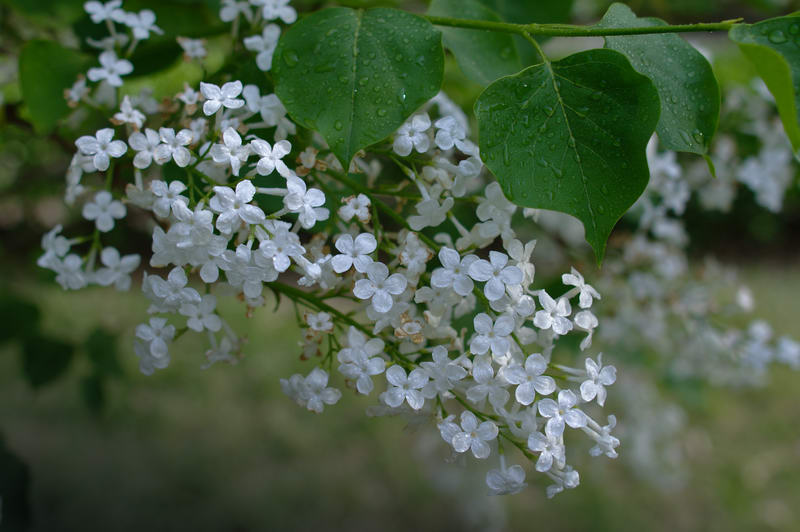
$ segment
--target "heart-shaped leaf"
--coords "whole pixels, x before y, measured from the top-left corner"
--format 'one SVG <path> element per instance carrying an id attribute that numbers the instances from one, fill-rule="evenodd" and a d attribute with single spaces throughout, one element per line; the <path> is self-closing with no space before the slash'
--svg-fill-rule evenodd
<path id="1" fill-rule="evenodd" d="M 800 51 L 800 16 L 793 15 L 767 20 L 753 25 L 743 24 L 737 25 L 729 31 L 730 39 L 737 43 L 745 56 L 749 58 L 773 95 L 785 130 L 797 157 L 800 150 Z"/>
<path id="2" fill-rule="evenodd" d="M 522 68 L 512 36 L 506 33 L 470 29 L 443 27 L 441 29 L 445 46 L 452 51 L 461 69 L 468 78 L 484 86 L 500 77 L 518 72 Z M 475 20 L 500 21 L 500 17 L 478 0 L 433 0 L 428 11 L 428 15 L 463 18 Z"/>
<path id="3" fill-rule="evenodd" d="M 611 36 L 605 38 L 606 46 L 625 55 L 637 71 L 651 79 L 659 93 L 661 104 L 661 114 L 656 130 L 662 145 L 667 149 L 705 155 L 708 150 L 719 119 L 720 91 L 711 67 L 703 55 L 677 34 L 651 34 L 653 35 Z M 608 10 L 598 26 L 606 28 L 617 28 L 667 25 L 664 21 L 654 18 L 639 18 L 624 4 L 614 3 Z"/>
<path id="4" fill-rule="evenodd" d="M 321 133 L 345 169 L 357 151 L 384 139 L 394 131 L 416 110 L 439 91 L 442 81 L 444 60 L 440 32 L 423 18 L 399 10 L 383 8 L 356 10 L 348 8 L 330 8 L 315 13 L 297 22 L 282 37 L 277 47 L 273 66 L 277 94 L 293 119 L 303 126 Z"/>
<path id="5" fill-rule="evenodd" d="M 475 113 L 478 119 L 481 156 L 496 177 L 508 199 L 522 206 L 560 211 L 577 217 L 584 224 L 587 240 L 591 245 L 599 262 L 602 258 L 608 236 L 619 219 L 643 192 L 649 178 L 645 147 L 658 121 L 660 105 L 658 93 L 650 80 L 634 70 L 622 54 L 606 48 L 577 53 L 557 62 L 534 65 L 513 76 L 500 79 L 486 88 L 475 104 Z"/>

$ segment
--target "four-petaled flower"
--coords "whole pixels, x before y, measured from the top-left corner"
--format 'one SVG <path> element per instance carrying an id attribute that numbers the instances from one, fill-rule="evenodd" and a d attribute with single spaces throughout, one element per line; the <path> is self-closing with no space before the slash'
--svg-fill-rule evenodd
<path id="1" fill-rule="evenodd" d="M 585 367 L 588 379 L 582 382 L 580 388 L 581 396 L 584 401 L 589 402 L 596 398 L 599 405 L 603 407 L 607 394 L 605 387 L 613 384 L 616 380 L 616 368 L 613 366 L 602 366 L 602 353 L 599 353 L 597 362 L 587 357 L 585 363 Z"/>
<path id="2" fill-rule="evenodd" d="M 159 131 L 160 139 L 163 143 L 156 148 L 154 154 L 157 163 L 163 164 L 171 158 L 180 167 L 186 167 L 189 163 L 191 159 L 191 155 L 189 151 L 185 146 L 191 144 L 193 137 L 192 132 L 188 129 L 182 129 L 176 134 L 173 128 L 168 128 L 162 127 Z"/>
<path id="3" fill-rule="evenodd" d="M 480 355 L 485 353 L 491 349 L 492 356 L 502 356 L 506 354 L 510 348 L 509 335 L 513 332 L 515 325 L 514 319 L 506 315 L 499 316 L 493 324 L 491 317 L 484 313 L 480 313 L 474 317 L 473 321 L 476 334 L 472 339 L 470 343 L 470 352 Z"/>
<path id="4" fill-rule="evenodd" d="M 359 393 L 367 395 L 372 391 L 374 386 L 371 377 L 383 373 L 385 366 L 385 361 L 379 355 L 383 352 L 384 342 L 376 337 L 368 340 L 366 336 L 355 328 L 351 326 L 348 333 L 348 340 L 349 346 L 341 350 L 338 354 L 338 359 L 341 364 L 338 369 L 345 377 L 356 380 L 356 387 Z"/>
<path id="5" fill-rule="evenodd" d="M 562 275 L 562 280 L 563 284 L 568 285 L 575 286 L 575 290 L 579 293 L 579 306 L 584 309 L 589 308 L 592 306 L 593 299 L 601 299 L 600 294 L 590 285 L 586 284 L 583 276 L 573 267 L 571 269 L 571 273 Z"/>
<path id="6" fill-rule="evenodd" d="M 536 326 L 543 330 L 552 329 L 557 335 L 563 335 L 573 329 L 573 323 L 567 318 L 571 313 L 571 307 L 569 302 L 566 298 L 562 297 L 556 301 L 543 290 L 539 294 L 539 300 L 543 310 L 537 311 L 533 321 Z"/>
<path id="7" fill-rule="evenodd" d="M 513 366 L 507 369 L 505 373 L 505 377 L 510 383 L 518 385 L 515 394 L 516 399 L 520 404 L 527 405 L 533 403 L 536 391 L 541 395 L 548 395 L 554 392 L 557 387 L 553 378 L 542 374 L 547 368 L 547 363 L 542 355 L 538 353 L 534 353 L 526 359 L 524 367 L 520 365 Z"/>
<path id="8" fill-rule="evenodd" d="M 386 391 L 380 396 L 384 403 L 393 408 L 396 408 L 402 405 L 405 400 L 413 410 L 419 410 L 424 404 L 425 399 L 421 391 L 428 381 L 428 377 L 422 369 L 418 368 L 414 369 L 407 375 L 405 370 L 401 366 L 393 365 L 386 372 L 386 379 L 390 385 Z"/>
<path id="9" fill-rule="evenodd" d="M 360 299 L 371 299 L 372 307 L 379 313 L 384 313 L 389 312 L 394 304 L 393 295 L 400 295 L 405 291 L 408 281 L 402 274 L 396 273 L 390 276 L 388 268 L 386 265 L 380 262 L 374 262 L 366 268 L 367 279 L 359 279 L 355 284 L 353 291 L 354 295 Z"/>
<path id="10" fill-rule="evenodd" d="M 555 462 L 558 469 L 562 468 L 565 462 L 565 450 L 564 446 L 556 435 L 548 434 L 543 434 L 539 432 L 533 432 L 528 439 L 528 448 L 532 451 L 540 453 L 539 457 L 535 466 L 536 470 L 542 472 L 549 471 Z"/>
<path id="11" fill-rule="evenodd" d="M 114 87 L 118 87 L 122 85 L 122 81 L 121 76 L 129 74 L 133 71 L 133 66 L 131 62 L 125 59 L 119 59 L 114 51 L 108 50 L 101 53 L 99 57 L 100 67 L 94 67 L 89 69 L 87 73 L 88 80 L 95 81 L 107 80 L 108 84 Z"/>
<path id="12" fill-rule="evenodd" d="M 413 148 L 420 153 L 424 153 L 430 148 L 430 139 L 426 131 L 431 127 L 431 121 L 427 114 L 423 113 L 414 115 L 397 130 L 393 144 L 393 149 L 398 155 L 407 156 L 411 153 Z"/>
<path id="13" fill-rule="evenodd" d="M 79 137 L 75 143 L 82 154 L 88 155 L 93 157 L 92 161 L 95 168 L 100 171 L 105 171 L 110 167 L 110 157 L 118 158 L 125 154 L 127 150 L 127 146 L 123 140 L 112 140 L 114 136 L 114 130 L 111 128 L 104 128 L 97 131 L 94 137 L 88 135 Z"/>
<path id="14" fill-rule="evenodd" d="M 223 140 L 224 144 L 216 144 L 211 148 L 210 153 L 213 159 L 217 163 L 226 163 L 231 165 L 232 171 L 234 176 L 238 176 L 241 165 L 250 155 L 250 146 L 243 146 L 241 136 L 231 127 L 227 127 L 223 133 Z"/>
<path id="15" fill-rule="evenodd" d="M 338 238 L 335 244 L 336 249 L 342 254 L 335 255 L 331 260 L 332 267 L 336 273 L 343 273 L 354 267 L 359 273 L 366 273 L 368 267 L 373 261 L 369 255 L 377 249 L 377 242 L 374 236 L 369 233 L 363 233 L 358 235 L 355 239 L 349 234 L 345 233 Z"/>
<path id="16" fill-rule="evenodd" d="M 248 224 L 255 225 L 263 223 L 266 218 L 264 213 L 259 207 L 250 204 L 257 190 L 249 180 L 244 180 L 237 184 L 235 191 L 228 186 L 217 186 L 213 189 L 216 194 L 209 202 L 209 207 L 219 214 L 215 225 L 222 233 L 230 234 L 243 222 Z"/>
<path id="17" fill-rule="evenodd" d="M 561 390 L 558 395 L 558 402 L 549 398 L 542 399 L 537 403 L 539 414 L 548 419 L 545 430 L 548 435 L 559 436 L 563 433 L 566 424 L 573 428 L 580 428 L 586 426 L 587 422 L 587 417 L 585 413 L 575 407 L 578 401 L 576 395 L 570 390 Z"/>
<path id="18" fill-rule="evenodd" d="M 267 142 L 261 139 L 255 139 L 250 144 L 251 150 L 260 157 L 256 168 L 258 173 L 265 176 L 271 174 L 275 169 L 283 178 L 288 178 L 294 174 L 281 159 L 291 151 L 291 144 L 285 140 L 277 141 L 273 147 Z"/>
<path id="19" fill-rule="evenodd" d="M 114 220 L 124 218 L 126 214 L 126 208 L 120 201 L 114 200 L 110 192 L 104 190 L 99 192 L 95 195 L 94 200 L 85 204 L 82 211 L 83 217 L 88 220 L 94 220 L 97 228 L 100 232 L 107 232 L 112 230 L 115 224 Z"/>
<path id="20" fill-rule="evenodd" d="M 468 272 L 471 265 L 479 258 L 474 255 L 467 255 L 462 259 L 457 251 L 451 248 L 446 247 L 442 247 L 439 252 L 438 256 L 439 260 L 443 267 L 433 271 L 431 279 L 431 285 L 438 288 L 445 288 L 452 287 L 455 292 L 462 296 L 466 296 L 471 293 L 474 287 L 474 283 Z"/>
<path id="21" fill-rule="evenodd" d="M 236 81 L 228 82 L 220 87 L 214 84 L 202 82 L 200 84 L 201 92 L 206 100 L 203 105 L 203 111 L 205 115 L 209 116 L 215 113 L 222 107 L 233 109 L 237 109 L 243 106 L 246 101 L 236 98 L 241 94 L 243 87 L 241 81 L 237 80 Z"/>
<path id="22" fill-rule="evenodd" d="M 444 439 L 451 444 L 456 452 L 461 453 L 471 450 L 474 457 L 478 459 L 486 459 L 490 453 L 490 447 L 489 443 L 497 438 L 499 431 L 497 425 L 491 421 L 478 422 L 478 418 L 470 411 L 466 410 L 461 413 L 460 427 L 449 418 L 439 425 L 440 431 Z"/>
<path id="23" fill-rule="evenodd" d="M 482 259 L 473 262 L 469 267 L 468 273 L 471 278 L 477 281 L 486 282 L 484 289 L 485 296 L 491 301 L 499 300 L 505 293 L 506 285 L 516 285 L 521 283 L 523 278 L 522 271 L 515 266 L 507 265 L 508 261 L 508 256 L 502 253 L 490 250 L 489 261 Z"/>

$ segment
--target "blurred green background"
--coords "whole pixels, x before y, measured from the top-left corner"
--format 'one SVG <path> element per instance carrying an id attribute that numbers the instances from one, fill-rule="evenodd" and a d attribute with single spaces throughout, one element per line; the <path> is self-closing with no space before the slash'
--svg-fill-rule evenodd
<path id="1" fill-rule="evenodd" d="M 443 462 L 447 455 L 433 426 L 409 428 L 402 419 L 365 417 L 369 400 L 349 394 L 320 416 L 298 408 L 280 392 L 279 379 L 309 367 L 299 360 L 298 332 L 290 308 L 263 308 L 248 320 L 239 305 L 221 309 L 237 330 L 248 336 L 247 355 L 237 366 L 220 365 L 201 371 L 204 347 L 187 336 L 173 346 L 171 367 L 147 378 L 139 373 L 132 349 L 133 328 L 144 316 L 147 303 L 139 293 L 123 294 L 95 288 L 67 294 L 34 265 L 41 234 L 56 223 L 79 228 L 83 222 L 61 202 L 64 172 L 72 154 L 75 132 L 65 128 L 39 136 L 27 121 L 16 72 L 17 55 L 27 40 L 43 37 L 78 46 L 74 31 L 83 20 L 80 1 L 0 0 L 0 265 L 0 494 L 3 498 L 1 530 L 71 531 L 164 530 L 231 531 L 284 530 L 643 530 L 800 530 L 800 375 L 780 366 L 761 389 L 693 389 L 677 399 L 689 414 L 688 428 L 678 441 L 690 476 L 679 488 L 664 490 L 626 465 L 624 439 L 619 460 L 596 459 L 581 468 L 582 486 L 547 501 L 541 476 L 528 474 L 532 488 L 509 498 L 486 497 L 482 469 Z M 711 252 L 740 267 L 756 298 L 756 315 L 771 322 L 776 333 L 799 334 L 800 278 L 797 232 L 800 227 L 800 200 L 795 186 L 779 216 L 757 208 L 745 191 L 729 215 L 689 212 L 695 257 Z M 745 17 L 752 20 L 788 13 L 800 6 L 781 0 L 723 1 L 684 0 L 629 3 L 641 15 L 654 15 L 676 22 Z M 136 79 L 136 87 L 154 85 L 157 96 L 171 96 L 186 80 L 199 81 L 200 72 L 177 61 L 162 72 Z M 478 93 L 449 62 L 446 89 L 467 107 Z M 574 10 L 576 20 L 594 20 L 608 3 L 579 1 Z M 167 14 L 193 5 L 192 1 L 126 2 L 131 7 L 152 6 Z M 126 249 L 149 250 L 148 235 L 131 231 L 126 237 Z M 380 2 L 423 10 L 423 2 Z M 297 2 L 297 7 L 316 8 L 322 2 Z M 217 1 L 200 3 L 213 14 Z M 377 2 L 351 0 L 342 4 L 365 5 Z M 717 72 L 737 71 L 722 63 Z M 214 45 L 230 46 L 222 36 Z"/>

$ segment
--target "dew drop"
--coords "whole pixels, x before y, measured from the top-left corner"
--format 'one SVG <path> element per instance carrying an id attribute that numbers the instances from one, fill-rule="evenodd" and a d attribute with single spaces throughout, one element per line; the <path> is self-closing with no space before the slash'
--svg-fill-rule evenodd
<path id="1" fill-rule="evenodd" d="M 800 24 L 796 23 L 792 23 L 787 31 L 791 34 L 794 35 L 800 34 Z"/>
<path id="2" fill-rule="evenodd" d="M 387 110 L 382 108 L 380 110 L 379 108 L 376 114 L 380 117 L 382 117 L 386 116 L 387 112 Z"/>
<path id="3" fill-rule="evenodd" d="M 338 131 L 341 131 L 343 128 L 343 124 L 341 121 L 337 120 L 334 124 L 334 128 Z"/>
<path id="4" fill-rule="evenodd" d="M 770 32 L 768 36 L 769 41 L 774 44 L 780 44 L 785 43 L 788 39 L 784 32 L 781 30 L 777 29 Z"/>
<path id="5" fill-rule="evenodd" d="M 598 208 L 598 212 L 601 214 L 605 214 L 606 210 L 604 206 L 603 205 L 599 205 Z"/>
<path id="6" fill-rule="evenodd" d="M 299 61 L 299 57 L 295 51 L 290 49 L 288 49 L 283 52 L 283 57 L 285 64 L 291 68 L 297 65 Z"/>

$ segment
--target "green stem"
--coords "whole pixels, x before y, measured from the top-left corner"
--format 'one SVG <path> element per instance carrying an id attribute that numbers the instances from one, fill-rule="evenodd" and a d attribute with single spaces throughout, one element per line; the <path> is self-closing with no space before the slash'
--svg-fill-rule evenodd
<path id="1" fill-rule="evenodd" d="M 434 25 L 509 33 L 522 35 L 527 34 L 544 36 L 583 37 L 634 35 L 669 33 L 728 31 L 741 22 L 741 19 L 729 20 L 716 23 L 703 23 L 672 25 L 617 28 L 607 28 L 595 26 L 583 26 L 563 24 L 518 24 L 502 22 L 462 19 L 448 17 L 426 16 L 425 18 Z"/>

